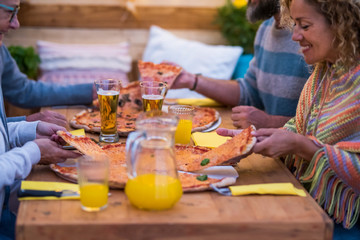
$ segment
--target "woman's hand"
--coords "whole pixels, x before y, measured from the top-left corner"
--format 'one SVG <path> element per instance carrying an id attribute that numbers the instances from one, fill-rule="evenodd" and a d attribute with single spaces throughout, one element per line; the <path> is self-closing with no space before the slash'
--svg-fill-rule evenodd
<path id="1" fill-rule="evenodd" d="M 254 135 L 257 139 L 257 142 L 253 148 L 253 152 L 257 153 L 274 158 L 294 153 L 294 148 L 296 148 L 296 134 L 285 130 L 279 129 L 275 129 L 269 128 L 271 129 L 260 129 L 255 132 Z"/>
<path id="2" fill-rule="evenodd" d="M 260 129 L 255 131 L 254 135 L 257 139 L 257 142 L 253 148 L 253 152 L 261 154 L 269 157 L 276 158 L 282 156 L 291 154 L 295 154 L 304 159 L 310 161 L 315 153 L 320 147 L 316 145 L 312 140 L 302 135 L 291 132 L 281 129 Z"/>

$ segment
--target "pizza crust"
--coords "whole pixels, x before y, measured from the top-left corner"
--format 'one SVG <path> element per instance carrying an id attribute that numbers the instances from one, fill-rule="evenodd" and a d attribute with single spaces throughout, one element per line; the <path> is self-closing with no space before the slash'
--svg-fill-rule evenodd
<path id="1" fill-rule="evenodd" d="M 59 166 L 55 164 L 50 164 L 49 166 L 51 170 L 55 172 L 56 175 L 68 181 L 72 182 L 77 183 L 77 174 L 76 174 L 69 172 L 69 173 L 62 171 L 59 170 Z M 62 169 L 67 168 L 70 170 L 71 167 L 65 167 Z"/>
<path id="2" fill-rule="evenodd" d="M 83 110 L 75 115 L 74 116 L 69 122 L 70 126 L 76 129 L 78 129 L 82 128 L 86 131 L 89 132 L 93 132 L 100 133 L 101 129 L 101 127 L 94 127 L 90 128 L 88 125 L 84 124 L 80 124 L 78 120 L 76 119 L 83 118 L 85 114 L 86 115 L 90 113 L 92 111 L 88 109 L 87 110 Z"/>

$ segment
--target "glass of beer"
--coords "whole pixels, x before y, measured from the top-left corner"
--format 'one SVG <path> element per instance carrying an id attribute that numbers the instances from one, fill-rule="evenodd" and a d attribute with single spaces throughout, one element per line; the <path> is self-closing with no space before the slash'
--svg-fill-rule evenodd
<path id="1" fill-rule="evenodd" d="M 179 119 L 179 121 L 175 134 L 175 143 L 182 144 L 188 144 L 190 143 L 192 128 L 192 121 L 194 113 L 195 108 L 193 106 L 185 105 L 172 105 L 174 106 L 169 106 L 168 111 L 170 113 L 177 115 Z"/>
<path id="2" fill-rule="evenodd" d="M 78 182 L 80 189 L 80 200 L 82 209 L 86 211 L 92 212 L 99 211 L 106 208 L 108 200 L 108 193 L 109 189 L 108 185 L 109 169 L 109 161 L 107 155 L 103 154 L 92 156 L 84 155 L 77 159 L 78 178 Z"/>
<path id="3" fill-rule="evenodd" d="M 101 79 L 95 81 L 99 103 L 101 119 L 101 131 L 99 139 L 102 142 L 106 142 L 113 143 L 119 141 L 119 136 L 117 132 L 117 109 L 118 103 L 121 84 L 120 80 L 112 79 Z"/>
<path id="4" fill-rule="evenodd" d="M 166 92 L 167 92 L 167 84 L 163 82 L 151 81 L 141 81 L 140 84 L 142 96 L 143 103 L 143 107 L 144 111 L 159 110 L 161 111 Z"/>

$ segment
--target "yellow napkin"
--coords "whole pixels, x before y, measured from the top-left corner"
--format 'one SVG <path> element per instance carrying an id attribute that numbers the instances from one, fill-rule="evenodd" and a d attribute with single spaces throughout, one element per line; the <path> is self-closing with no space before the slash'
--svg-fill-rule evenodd
<path id="1" fill-rule="evenodd" d="M 254 184 L 250 185 L 234 186 L 230 186 L 229 188 L 233 196 L 234 195 L 240 195 L 257 194 L 261 194 L 282 195 L 296 195 L 304 197 L 306 196 L 306 194 L 304 190 L 293 187 L 295 186 L 291 183 L 271 183 L 267 184 Z"/>
<path id="2" fill-rule="evenodd" d="M 83 129 L 79 129 L 75 130 L 68 132 L 75 136 L 85 136 L 85 130 Z M 70 144 L 66 143 L 65 146 L 70 146 Z"/>
<path id="3" fill-rule="evenodd" d="M 78 129 L 76 130 L 70 131 L 71 134 L 75 136 L 85 136 L 85 130 L 83 129 Z"/>
<path id="4" fill-rule="evenodd" d="M 34 190 L 56 191 L 69 190 L 79 192 L 79 188 L 78 184 L 67 183 L 57 182 L 53 182 L 33 181 L 22 181 L 21 185 L 21 189 Z M 61 197 L 60 198 L 52 196 L 47 196 L 49 197 L 27 197 L 19 198 L 19 200 L 48 200 L 73 199 L 77 199 L 81 198 L 79 196 L 75 196 Z"/>
<path id="5" fill-rule="evenodd" d="M 192 99 L 179 99 L 177 100 L 177 104 L 184 105 L 204 106 L 211 107 L 218 107 L 223 106 L 223 105 L 214 100 L 213 100 L 209 98 L 195 99 L 196 98 Z"/>
<path id="6" fill-rule="evenodd" d="M 221 145 L 227 141 L 229 139 L 231 139 L 231 137 L 226 137 L 218 135 L 215 131 L 211 132 L 207 132 L 205 133 L 199 132 L 195 132 L 192 134 L 192 138 L 194 142 L 194 144 L 198 146 L 202 146 L 206 147 L 215 148 Z"/>

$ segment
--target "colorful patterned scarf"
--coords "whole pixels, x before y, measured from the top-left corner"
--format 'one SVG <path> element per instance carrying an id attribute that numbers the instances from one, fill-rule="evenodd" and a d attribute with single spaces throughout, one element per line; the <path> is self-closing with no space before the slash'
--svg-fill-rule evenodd
<path id="1" fill-rule="evenodd" d="M 332 216 L 337 223 L 342 222 L 345 228 L 351 228 L 358 221 L 360 208 L 360 60 L 356 67 L 349 71 L 335 66 L 322 68 L 317 67 L 305 85 L 300 97 L 295 117 L 288 122 L 283 128 L 306 136 L 313 140 L 315 144 L 321 147 L 315 154 L 310 162 L 295 156 L 288 156 L 285 161 L 288 168 L 293 170 L 294 174 L 304 185 L 317 202 Z"/>

